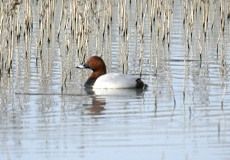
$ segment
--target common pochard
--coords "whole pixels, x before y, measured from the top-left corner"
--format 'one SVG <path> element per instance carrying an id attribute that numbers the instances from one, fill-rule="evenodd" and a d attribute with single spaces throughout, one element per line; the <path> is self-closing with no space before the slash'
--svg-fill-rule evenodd
<path id="1" fill-rule="evenodd" d="M 118 88 L 123 89 L 131 88 L 142 89 L 146 89 L 147 87 L 147 85 L 140 79 L 142 78 L 132 77 L 134 76 L 118 73 L 106 73 L 106 66 L 102 58 L 98 56 L 93 56 L 89 58 L 86 63 L 81 65 L 77 66 L 77 68 L 87 68 L 92 70 L 93 72 L 86 82 L 85 83 L 85 87 L 88 88 L 112 88 L 114 89 Z"/>

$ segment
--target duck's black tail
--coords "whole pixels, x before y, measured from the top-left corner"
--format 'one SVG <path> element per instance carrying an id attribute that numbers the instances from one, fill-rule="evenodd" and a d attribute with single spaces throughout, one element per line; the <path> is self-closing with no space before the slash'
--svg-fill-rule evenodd
<path id="1" fill-rule="evenodd" d="M 136 82 L 136 88 L 138 89 L 142 89 L 146 90 L 148 87 L 148 85 L 144 83 L 141 79 L 142 78 L 137 78 L 139 79 L 136 79 L 137 84 Z"/>

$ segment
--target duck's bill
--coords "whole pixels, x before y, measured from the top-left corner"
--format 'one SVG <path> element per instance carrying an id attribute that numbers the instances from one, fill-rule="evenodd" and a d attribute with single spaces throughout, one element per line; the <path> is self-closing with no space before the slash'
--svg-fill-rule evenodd
<path id="1" fill-rule="evenodd" d="M 81 68 L 82 69 L 87 68 L 89 67 L 85 64 L 80 64 L 82 65 L 79 65 L 75 68 Z"/>
<path id="2" fill-rule="evenodd" d="M 85 68 L 84 65 L 79 65 L 75 68 L 79 68 L 84 69 Z"/>

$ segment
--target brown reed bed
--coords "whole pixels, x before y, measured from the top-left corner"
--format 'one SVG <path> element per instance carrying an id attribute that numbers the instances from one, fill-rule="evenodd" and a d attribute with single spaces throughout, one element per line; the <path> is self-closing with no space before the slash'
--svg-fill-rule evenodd
<path id="1" fill-rule="evenodd" d="M 199 58 L 201 68 L 205 66 L 207 54 L 207 44 L 212 40 L 215 45 L 216 59 L 220 63 L 220 67 L 226 70 L 226 64 L 225 60 L 226 54 L 225 50 L 226 40 L 225 33 L 229 31 L 230 2 L 226 0 L 217 1 L 213 0 L 206 1 L 202 0 L 186 1 L 179 2 L 172 0 L 145 0 L 141 1 L 135 0 L 123 0 L 115 1 L 107 0 L 103 1 L 91 0 L 85 1 L 61 0 L 55 1 L 51 0 L 45 1 L 26 1 L 14 0 L 10 1 L 0 1 L 0 77 L 6 76 L 10 76 L 14 73 L 13 69 L 17 70 L 24 65 L 25 70 L 29 70 L 31 63 L 35 63 L 43 78 L 52 75 L 52 71 L 54 59 L 58 56 L 60 61 L 62 73 L 61 87 L 63 92 L 68 79 L 71 79 L 73 69 L 77 63 L 83 62 L 90 56 L 95 54 L 103 57 L 108 65 L 116 61 L 118 70 L 126 73 L 131 72 L 141 76 L 146 75 L 153 77 L 157 76 L 162 69 L 169 70 L 169 64 L 165 61 L 170 59 L 171 38 L 173 25 L 173 18 L 176 4 L 181 3 L 180 13 L 182 18 L 180 23 L 183 25 L 183 31 L 184 47 L 186 51 L 184 58 L 185 65 L 187 60 Z M 112 46 L 114 41 L 118 41 L 116 53 L 112 52 Z M 169 71 L 168 76 L 168 83 L 172 85 Z M 107 66 L 111 70 L 111 65 Z"/>

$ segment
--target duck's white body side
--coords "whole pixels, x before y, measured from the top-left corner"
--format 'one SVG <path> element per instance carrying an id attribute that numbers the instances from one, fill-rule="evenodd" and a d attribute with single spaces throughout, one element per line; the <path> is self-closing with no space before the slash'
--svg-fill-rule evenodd
<path id="1" fill-rule="evenodd" d="M 108 88 L 118 88 L 122 89 L 129 88 L 136 88 L 137 81 L 136 83 L 137 77 L 132 76 L 119 73 L 107 73 L 107 74 L 100 76 L 95 82 L 93 86 L 93 88 L 99 89 L 99 88 L 103 89 Z"/>

